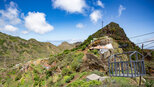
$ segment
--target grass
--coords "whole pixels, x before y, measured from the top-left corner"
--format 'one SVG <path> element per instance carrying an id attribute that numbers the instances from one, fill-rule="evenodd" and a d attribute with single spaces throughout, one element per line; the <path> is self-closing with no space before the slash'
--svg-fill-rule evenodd
<path id="1" fill-rule="evenodd" d="M 88 81 L 81 80 L 77 80 L 67 85 L 67 87 L 96 87 L 101 85 L 102 83 L 101 82 L 96 80 Z"/>
<path id="2" fill-rule="evenodd" d="M 135 80 L 131 79 L 133 78 L 121 77 L 112 77 L 110 78 L 105 81 L 104 81 L 103 85 L 105 85 L 109 87 L 111 86 L 122 87 L 134 87 L 138 86 L 138 85 Z"/>
<path id="3" fill-rule="evenodd" d="M 147 80 L 145 84 L 146 87 L 153 87 L 154 85 L 154 81 L 152 80 Z"/>

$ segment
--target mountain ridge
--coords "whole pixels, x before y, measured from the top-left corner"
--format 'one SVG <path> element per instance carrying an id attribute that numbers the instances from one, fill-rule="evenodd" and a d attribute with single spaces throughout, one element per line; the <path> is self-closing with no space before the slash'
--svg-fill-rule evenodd
<path id="1" fill-rule="evenodd" d="M 127 51 L 131 51 L 135 50 L 140 51 L 142 50 L 131 41 L 129 39 L 125 33 L 124 29 L 119 26 L 120 25 L 114 22 L 112 22 L 110 23 L 104 27 L 100 29 L 88 37 L 77 49 L 78 49 L 80 48 L 84 50 L 90 43 L 93 38 L 103 37 L 104 36 L 108 36 L 112 38 L 120 45 L 121 45 L 121 46 L 126 44 L 127 46 L 122 48 L 124 49 L 122 50 Z"/>
<path id="2" fill-rule="evenodd" d="M 49 55 L 54 55 L 59 53 L 67 49 L 70 49 L 74 47 L 73 45 L 69 44 L 68 44 L 66 49 L 65 46 L 66 45 L 61 45 L 60 47 L 56 46 L 49 42 L 41 42 L 36 40 L 32 38 L 28 40 L 23 39 L 19 37 L 13 36 L 0 32 L 0 56 L 2 59 L 6 58 L 13 59 L 17 59 L 19 63 L 20 62 L 26 61 L 30 59 L 41 58 L 45 58 L 51 56 Z"/>

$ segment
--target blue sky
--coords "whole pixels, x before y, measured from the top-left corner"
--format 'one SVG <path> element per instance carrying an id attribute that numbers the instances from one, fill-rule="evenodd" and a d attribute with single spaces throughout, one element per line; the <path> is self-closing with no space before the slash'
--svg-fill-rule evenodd
<path id="1" fill-rule="evenodd" d="M 39 41 L 49 41 L 57 45 L 58 44 L 63 41 L 75 42 L 76 41 L 81 41 L 85 40 L 88 36 L 92 34 L 101 28 L 101 22 L 103 19 L 105 25 L 113 21 L 114 22 L 118 23 L 125 31 L 128 37 L 130 37 L 138 35 L 147 33 L 152 32 L 154 31 L 154 0 L 0 0 L 0 31 L 14 36 L 19 36 L 25 39 L 35 38 Z M 135 43 L 144 41 L 154 39 L 154 35 L 150 35 L 140 38 L 132 39 Z"/>

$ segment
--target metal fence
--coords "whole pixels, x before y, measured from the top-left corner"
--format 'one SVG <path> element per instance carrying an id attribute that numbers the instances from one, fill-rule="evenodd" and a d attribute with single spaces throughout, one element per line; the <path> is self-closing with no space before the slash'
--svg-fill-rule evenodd
<path id="1" fill-rule="evenodd" d="M 115 54 L 110 57 L 108 61 L 109 70 L 109 74 L 110 76 L 121 77 L 137 77 L 142 76 L 146 74 L 146 72 L 144 64 L 144 56 L 140 53 L 136 51 L 132 51 L 128 52 Z"/>

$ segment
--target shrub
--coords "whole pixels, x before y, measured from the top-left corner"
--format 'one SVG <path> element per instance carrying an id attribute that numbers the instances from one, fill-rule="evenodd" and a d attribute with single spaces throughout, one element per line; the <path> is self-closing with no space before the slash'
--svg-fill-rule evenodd
<path id="1" fill-rule="evenodd" d="M 93 81 L 89 81 L 82 84 L 81 87 L 95 87 L 101 85 L 101 82 L 96 80 L 91 80 Z"/>
<path id="2" fill-rule="evenodd" d="M 100 76 L 104 76 L 104 73 L 97 70 L 95 70 L 91 73 L 94 73 Z"/>
<path id="3" fill-rule="evenodd" d="M 73 78 L 74 80 L 74 74 L 69 75 L 71 76 L 64 76 L 64 81 L 65 83 L 69 83 Z"/>
<path id="4" fill-rule="evenodd" d="M 34 87 L 38 86 L 39 82 L 40 81 L 35 81 L 34 83 Z"/>
<path id="5" fill-rule="evenodd" d="M 84 54 L 83 53 L 79 53 L 75 55 L 74 54 L 73 61 L 71 64 L 72 71 L 73 70 L 78 72 L 80 68 L 80 66 L 82 62 L 82 58 Z"/>
<path id="6" fill-rule="evenodd" d="M 80 78 L 81 78 L 85 75 L 87 75 L 87 72 L 83 72 L 80 74 Z"/>
<path id="7" fill-rule="evenodd" d="M 44 80 L 40 82 L 41 87 L 45 85 L 46 84 L 46 80 L 45 82 Z"/>
<path id="8" fill-rule="evenodd" d="M 34 74 L 34 79 L 35 81 L 39 81 L 40 78 L 39 78 L 38 74 Z"/>
<path id="9" fill-rule="evenodd" d="M 66 54 L 70 53 L 72 51 L 68 50 L 64 50 L 63 53 Z"/>
<path id="10" fill-rule="evenodd" d="M 71 66 L 72 70 L 77 71 L 79 71 L 80 67 L 80 63 L 76 62 L 72 62 Z"/>
<path id="11" fill-rule="evenodd" d="M 20 73 L 16 75 L 18 76 L 15 77 L 15 81 L 22 79 L 20 78 L 22 77 Z"/>
<path id="12" fill-rule="evenodd" d="M 145 84 L 146 87 L 153 87 L 154 81 L 152 80 L 147 80 Z"/>
<path id="13" fill-rule="evenodd" d="M 98 50 L 96 49 L 92 50 L 92 51 L 95 55 L 98 54 Z"/>
<path id="14" fill-rule="evenodd" d="M 69 87 L 93 87 L 100 86 L 102 83 L 101 82 L 96 80 L 88 81 L 89 82 L 82 80 L 78 80 L 73 82 L 66 86 Z"/>
<path id="15" fill-rule="evenodd" d="M 1 40 L 0 38 L 0 45 L 4 45 L 2 44 L 6 41 L 5 40 Z"/>
<path id="16" fill-rule="evenodd" d="M 118 85 L 123 87 L 124 86 L 129 86 L 127 85 L 131 86 L 131 84 L 129 84 L 131 80 L 131 78 L 121 77 L 112 77 L 111 80 L 115 81 Z"/>
<path id="17" fill-rule="evenodd" d="M 16 74 L 16 70 L 12 70 L 12 74 Z"/>
<path id="18" fill-rule="evenodd" d="M 86 81 L 81 80 L 77 80 L 67 85 L 67 87 L 79 87 Z"/>
<path id="19" fill-rule="evenodd" d="M 57 82 L 53 85 L 50 87 L 63 87 L 63 83 L 60 81 Z"/>
<path id="20" fill-rule="evenodd" d="M 20 85 L 24 85 L 25 82 L 24 78 L 21 78 Z"/>
<path id="21" fill-rule="evenodd" d="M 86 46 L 87 45 L 84 45 L 81 47 L 82 51 L 85 50 Z"/>
<path id="22" fill-rule="evenodd" d="M 53 84 L 53 78 L 51 77 L 49 77 L 46 82 L 48 87 L 51 87 Z"/>
<path id="23" fill-rule="evenodd" d="M 65 76 L 64 78 L 64 82 L 67 83 L 69 83 L 71 79 L 69 76 Z"/>
<path id="24" fill-rule="evenodd" d="M 46 79 L 47 79 L 51 76 L 53 75 L 53 68 L 52 68 L 46 71 Z"/>
<path id="25" fill-rule="evenodd" d="M 62 74 L 63 76 L 65 75 L 69 75 L 73 72 L 71 70 L 67 68 L 63 68 L 62 70 Z"/>

